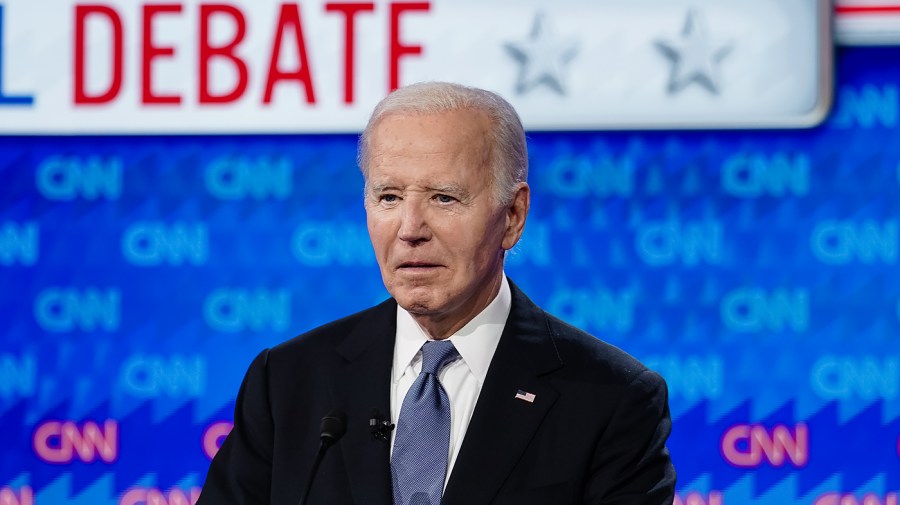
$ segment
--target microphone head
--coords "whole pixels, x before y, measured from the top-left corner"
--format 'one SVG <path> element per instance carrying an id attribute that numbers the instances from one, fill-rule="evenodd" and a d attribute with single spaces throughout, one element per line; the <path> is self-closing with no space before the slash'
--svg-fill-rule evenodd
<path id="1" fill-rule="evenodd" d="M 338 441 L 346 433 L 346 414 L 342 411 L 338 409 L 334 409 L 321 419 L 321 439 L 323 443 L 330 445 Z"/>

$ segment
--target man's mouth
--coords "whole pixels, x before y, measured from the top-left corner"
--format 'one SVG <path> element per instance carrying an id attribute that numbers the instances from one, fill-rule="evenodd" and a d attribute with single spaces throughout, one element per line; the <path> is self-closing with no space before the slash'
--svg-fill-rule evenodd
<path id="1" fill-rule="evenodd" d="M 412 261 L 410 262 L 404 262 L 399 265 L 398 269 L 409 270 L 427 269 L 436 268 L 441 265 L 432 263 L 424 262 Z"/>

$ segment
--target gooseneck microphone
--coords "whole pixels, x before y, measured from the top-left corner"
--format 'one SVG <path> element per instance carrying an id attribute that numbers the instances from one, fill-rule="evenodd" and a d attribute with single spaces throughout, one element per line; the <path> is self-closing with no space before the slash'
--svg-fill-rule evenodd
<path id="1" fill-rule="evenodd" d="M 320 444 L 304 491 L 300 498 L 299 505 L 305 505 L 315 477 L 321 462 L 327 449 L 341 438 L 346 433 L 346 415 L 342 410 L 334 409 L 322 418 L 320 428 Z"/>

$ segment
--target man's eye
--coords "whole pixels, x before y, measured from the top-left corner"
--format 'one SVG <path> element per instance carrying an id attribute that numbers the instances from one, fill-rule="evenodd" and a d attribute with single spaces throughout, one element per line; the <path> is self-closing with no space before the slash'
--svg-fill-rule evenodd
<path id="1" fill-rule="evenodd" d="M 439 194 L 434 197 L 441 203 L 451 203 L 456 200 L 456 199 L 450 196 L 441 194 Z"/>
<path id="2" fill-rule="evenodd" d="M 399 199 L 397 195 L 391 194 L 383 194 L 379 199 L 383 202 L 389 203 L 393 203 L 395 202 Z"/>

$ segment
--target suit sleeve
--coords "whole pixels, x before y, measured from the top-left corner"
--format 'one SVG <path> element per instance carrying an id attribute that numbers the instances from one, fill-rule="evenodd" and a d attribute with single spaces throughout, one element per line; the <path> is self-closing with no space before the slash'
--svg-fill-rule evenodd
<path id="1" fill-rule="evenodd" d="M 211 463 L 203 489 L 196 505 L 245 505 L 268 504 L 270 499 L 274 430 L 269 401 L 267 371 L 268 349 L 256 357 L 250 366 L 239 391 L 235 407 L 234 426 Z"/>
<path id="2" fill-rule="evenodd" d="M 637 376 L 626 388 L 596 449 L 586 491 L 585 504 L 597 505 L 671 505 L 674 499 L 675 473 L 665 442 L 671 431 L 671 422 L 668 405 L 668 392 L 664 380 L 654 372 L 647 370 Z"/>

